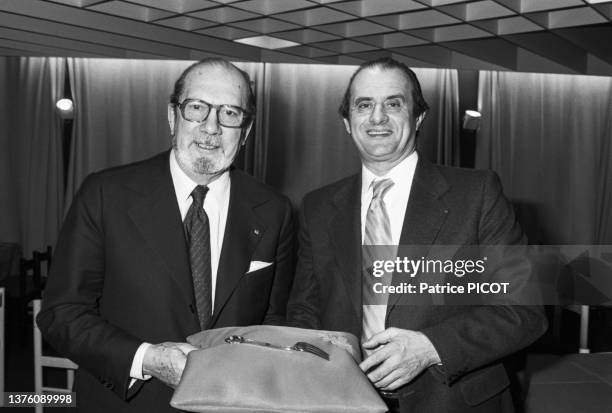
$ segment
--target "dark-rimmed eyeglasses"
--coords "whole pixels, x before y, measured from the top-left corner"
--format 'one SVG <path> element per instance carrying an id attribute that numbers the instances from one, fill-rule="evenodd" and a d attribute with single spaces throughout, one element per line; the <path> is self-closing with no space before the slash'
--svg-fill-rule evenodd
<path id="1" fill-rule="evenodd" d="M 230 128 L 241 128 L 247 123 L 250 117 L 248 112 L 240 107 L 227 104 L 214 105 L 199 99 L 186 99 L 178 105 L 182 116 L 185 120 L 198 123 L 204 122 L 208 117 L 212 108 L 216 110 L 217 118 L 218 123 L 222 126 Z"/>

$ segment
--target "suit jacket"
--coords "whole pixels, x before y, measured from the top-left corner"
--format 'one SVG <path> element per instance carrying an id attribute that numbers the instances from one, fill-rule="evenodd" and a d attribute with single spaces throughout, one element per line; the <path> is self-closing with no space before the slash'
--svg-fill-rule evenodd
<path id="1" fill-rule="evenodd" d="M 498 412 L 512 409 L 508 390 L 508 377 L 499 359 L 526 346 L 545 331 L 546 323 L 541 308 L 502 306 L 459 306 L 407 305 L 390 298 L 387 310 L 386 326 L 421 331 L 429 338 L 440 356 L 443 366 L 430 367 L 410 383 L 399 389 L 399 394 L 412 395 L 400 398 L 401 412 Z M 360 337 L 362 328 L 361 275 L 361 228 L 360 224 L 361 178 L 358 174 L 312 192 L 305 197 L 300 213 L 299 250 L 298 265 L 288 309 L 289 324 L 302 327 L 347 331 Z M 511 205 L 503 196 L 498 178 L 493 172 L 444 167 L 431 164 L 421 157 L 417 165 L 400 238 L 400 245 L 508 245 L 524 243 L 525 238 L 515 219 Z"/>
<path id="2" fill-rule="evenodd" d="M 187 245 L 169 167 L 169 153 L 165 152 L 145 161 L 100 172 L 89 176 L 82 185 L 64 222 L 45 292 L 42 310 L 37 320 L 44 337 L 57 351 L 79 364 L 74 387 L 79 408 L 88 412 L 158 412 L 177 411 L 168 406 L 173 390 L 154 378 L 128 388 L 130 368 L 136 351 L 141 342 L 159 343 L 167 341 L 185 342 L 187 336 L 199 331 Z M 232 169 L 229 209 L 218 270 L 213 319 L 210 328 L 284 322 L 286 303 L 293 275 L 294 234 L 291 205 L 287 198 L 242 172 Z M 274 264 L 246 275 L 250 262 L 257 260 Z"/>

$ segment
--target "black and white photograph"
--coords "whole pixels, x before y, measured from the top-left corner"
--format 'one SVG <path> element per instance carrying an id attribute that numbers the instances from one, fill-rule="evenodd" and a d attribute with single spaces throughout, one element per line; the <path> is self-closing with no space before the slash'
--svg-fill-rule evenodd
<path id="1" fill-rule="evenodd" d="M 600 413 L 612 411 L 612 0 L 0 0 L 0 410 L 29 412 L 140 413 Z"/>

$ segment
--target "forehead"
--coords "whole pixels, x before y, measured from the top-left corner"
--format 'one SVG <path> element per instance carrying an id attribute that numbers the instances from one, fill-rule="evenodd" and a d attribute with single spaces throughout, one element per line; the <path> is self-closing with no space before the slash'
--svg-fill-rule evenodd
<path id="1" fill-rule="evenodd" d="M 383 98 L 394 95 L 403 95 L 407 101 L 410 101 L 412 87 L 410 82 L 402 71 L 398 69 L 382 69 L 377 67 L 362 70 L 356 75 L 351 86 L 351 100 L 362 97 Z"/>
<path id="2" fill-rule="evenodd" d="M 246 102 L 248 86 L 241 74 L 234 70 L 218 65 L 207 65 L 194 68 L 186 77 L 182 99 L 188 98 L 205 100 L 210 103 L 217 104 L 230 104 L 238 106 L 243 106 Z"/>

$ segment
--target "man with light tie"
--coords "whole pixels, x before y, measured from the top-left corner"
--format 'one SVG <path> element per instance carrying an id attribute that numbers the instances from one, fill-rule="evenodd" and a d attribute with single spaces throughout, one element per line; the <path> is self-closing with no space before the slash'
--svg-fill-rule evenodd
<path id="1" fill-rule="evenodd" d="M 428 110 L 416 75 L 403 64 L 390 58 L 363 63 L 350 79 L 340 110 L 347 132 L 351 135 L 362 160 L 362 172 L 314 191 L 304 198 L 300 218 L 298 266 L 288 307 L 289 324 L 300 327 L 347 331 L 361 337 L 366 356 L 360 366 L 384 397 L 391 411 L 404 413 L 427 412 L 504 412 L 513 410 L 508 378 L 500 359 L 525 347 L 545 331 L 546 323 L 541 308 L 502 306 L 454 306 L 412 305 L 390 298 L 382 302 L 373 300 L 362 280 L 362 260 L 368 252 L 361 245 L 421 246 L 426 245 L 509 245 L 525 243 L 525 238 L 515 218 L 510 204 L 503 195 L 497 176 L 491 172 L 437 166 L 422 158 L 416 150 L 416 136 Z"/>
<path id="2" fill-rule="evenodd" d="M 172 140 L 172 149 L 145 161 L 92 174 L 85 180 L 67 216 L 60 235 L 40 314 L 37 320 L 44 337 L 63 355 L 79 365 L 74 385 L 78 410 L 86 412 L 176 412 L 169 404 L 173 389 L 180 380 L 188 352 L 195 348 L 185 342 L 187 336 L 209 328 L 284 322 L 287 298 L 293 275 L 293 230 L 291 205 L 287 198 L 242 172 L 231 167 L 252 126 L 255 104 L 248 75 L 223 59 L 206 59 L 187 68 L 177 80 L 168 107 L 168 118 Z"/>

